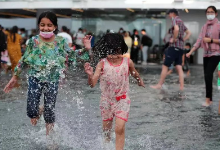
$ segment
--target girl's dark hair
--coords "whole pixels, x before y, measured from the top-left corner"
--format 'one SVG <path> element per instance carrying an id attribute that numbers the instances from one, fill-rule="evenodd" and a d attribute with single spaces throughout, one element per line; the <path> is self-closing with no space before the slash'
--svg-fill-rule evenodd
<path id="1" fill-rule="evenodd" d="M 18 27 L 17 26 L 13 26 L 11 30 L 10 31 L 10 36 L 11 40 L 15 43 L 16 39 L 16 33 L 18 33 Z"/>
<path id="2" fill-rule="evenodd" d="M 216 14 L 217 12 L 217 10 L 215 6 L 211 6 L 207 7 L 207 8 L 205 12 L 207 13 L 207 12 L 209 8 L 213 9 Z"/>
<path id="3" fill-rule="evenodd" d="M 117 33 L 109 33 L 105 35 L 94 45 L 93 49 L 94 55 L 98 57 L 99 58 L 106 58 L 108 54 L 109 55 L 125 54 L 128 50 L 128 48 L 126 44 L 122 35 Z"/>
<path id="4" fill-rule="evenodd" d="M 49 19 L 53 24 L 53 25 L 57 27 L 55 31 L 54 32 L 56 35 L 58 32 L 58 27 L 57 18 L 56 14 L 50 11 L 45 11 L 47 12 L 44 12 L 39 16 L 38 21 L 38 25 L 39 25 L 42 19 L 45 18 Z"/>

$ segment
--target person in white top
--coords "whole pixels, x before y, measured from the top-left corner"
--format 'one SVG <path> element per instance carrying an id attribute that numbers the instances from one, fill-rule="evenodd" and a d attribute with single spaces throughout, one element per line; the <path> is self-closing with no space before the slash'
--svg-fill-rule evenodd
<path id="1" fill-rule="evenodd" d="M 61 32 L 57 34 L 57 35 L 62 37 L 66 39 L 68 43 L 69 47 L 72 47 L 72 40 L 71 36 L 67 33 L 68 29 L 66 26 L 62 26 L 61 31 Z"/>
<path id="2" fill-rule="evenodd" d="M 83 42 L 82 42 L 84 37 L 86 36 L 83 34 L 83 29 L 81 28 L 79 28 L 77 33 L 74 34 L 73 38 L 74 38 L 77 49 L 79 48 L 79 49 L 83 47 Z"/>

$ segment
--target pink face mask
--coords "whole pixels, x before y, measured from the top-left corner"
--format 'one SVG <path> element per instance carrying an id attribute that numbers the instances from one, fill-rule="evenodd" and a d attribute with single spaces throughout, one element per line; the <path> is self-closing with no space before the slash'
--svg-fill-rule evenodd
<path id="1" fill-rule="evenodd" d="M 40 31 L 40 35 L 44 38 L 51 38 L 54 34 L 54 32 L 55 30 L 51 32 L 44 32 Z"/>

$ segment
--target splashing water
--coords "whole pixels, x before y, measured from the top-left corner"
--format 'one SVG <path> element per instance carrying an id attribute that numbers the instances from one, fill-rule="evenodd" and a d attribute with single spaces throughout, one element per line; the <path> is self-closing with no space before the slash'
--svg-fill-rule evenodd
<path id="1" fill-rule="evenodd" d="M 130 91 L 131 105 L 131 109 L 128 121 L 126 125 L 126 131 L 125 150 L 167 150 L 198 149 L 202 150 L 209 149 L 220 149 L 218 142 L 220 119 L 217 113 L 217 91 L 214 86 L 214 105 L 209 109 L 202 108 L 201 105 L 204 99 L 204 85 L 203 76 L 201 75 L 202 67 L 199 67 L 192 70 L 192 76 L 186 82 L 185 94 L 186 98 L 182 99 L 178 97 L 178 77 L 174 74 L 168 77 L 165 83 L 165 88 L 161 91 L 155 91 L 149 88 L 149 85 L 156 83 L 161 70 L 160 66 L 148 67 L 148 72 L 144 72 L 145 68 L 137 68 L 143 78 L 146 85 L 145 89 L 137 87 L 135 80 L 131 79 Z M 82 70 L 78 68 L 73 72 L 71 67 L 67 72 L 67 80 L 64 87 L 59 89 L 56 106 L 56 117 L 55 134 L 52 139 L 59 145 L 59 149 L 64 150 L 101 150 L 104 146 L 102 137 L 102 122 L 99 108 L 100 92 L 98 85 L 92 90 L 87 84 L 87 77 Z M 26 95 L 21 93 L 27 91 L 27 86 L 25 77 L 21 81 L 22 86 L 7 95 L 0 93 L 0 146 L 2 150 L 22 150 L 24 149 L 43 150 L 47 147 L 45 131 L 45 124 L 42 116 L 36 127 L 31 126 L 30 120 L 26 115 Z M 113 126 L 112 133 L 112 142 L 108 147 L 114 147 L 115 134 Z M 5 84 L 9 77 L 1 75 L 0 84 Z"/>

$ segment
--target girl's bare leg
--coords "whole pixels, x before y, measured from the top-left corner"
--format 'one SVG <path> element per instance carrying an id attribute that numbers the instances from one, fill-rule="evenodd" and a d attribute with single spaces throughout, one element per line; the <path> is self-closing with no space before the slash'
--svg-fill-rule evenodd
<path id="1" fill-rule="evenodd" d="M 105 142 L 110 142 L 111 138 L 111 134 L 112 124 L 113 120 L 111 121 L 103 121 L 103 130 Z"/>
<path id="2" fill-rule="evenodd" d="M 122 150 L 124 149 L 125 137 L 125 123 L 127 122 L 121 119 L 116 117 L 115 123 L 115 127 L 116 141 L 116 150 Z"/>

